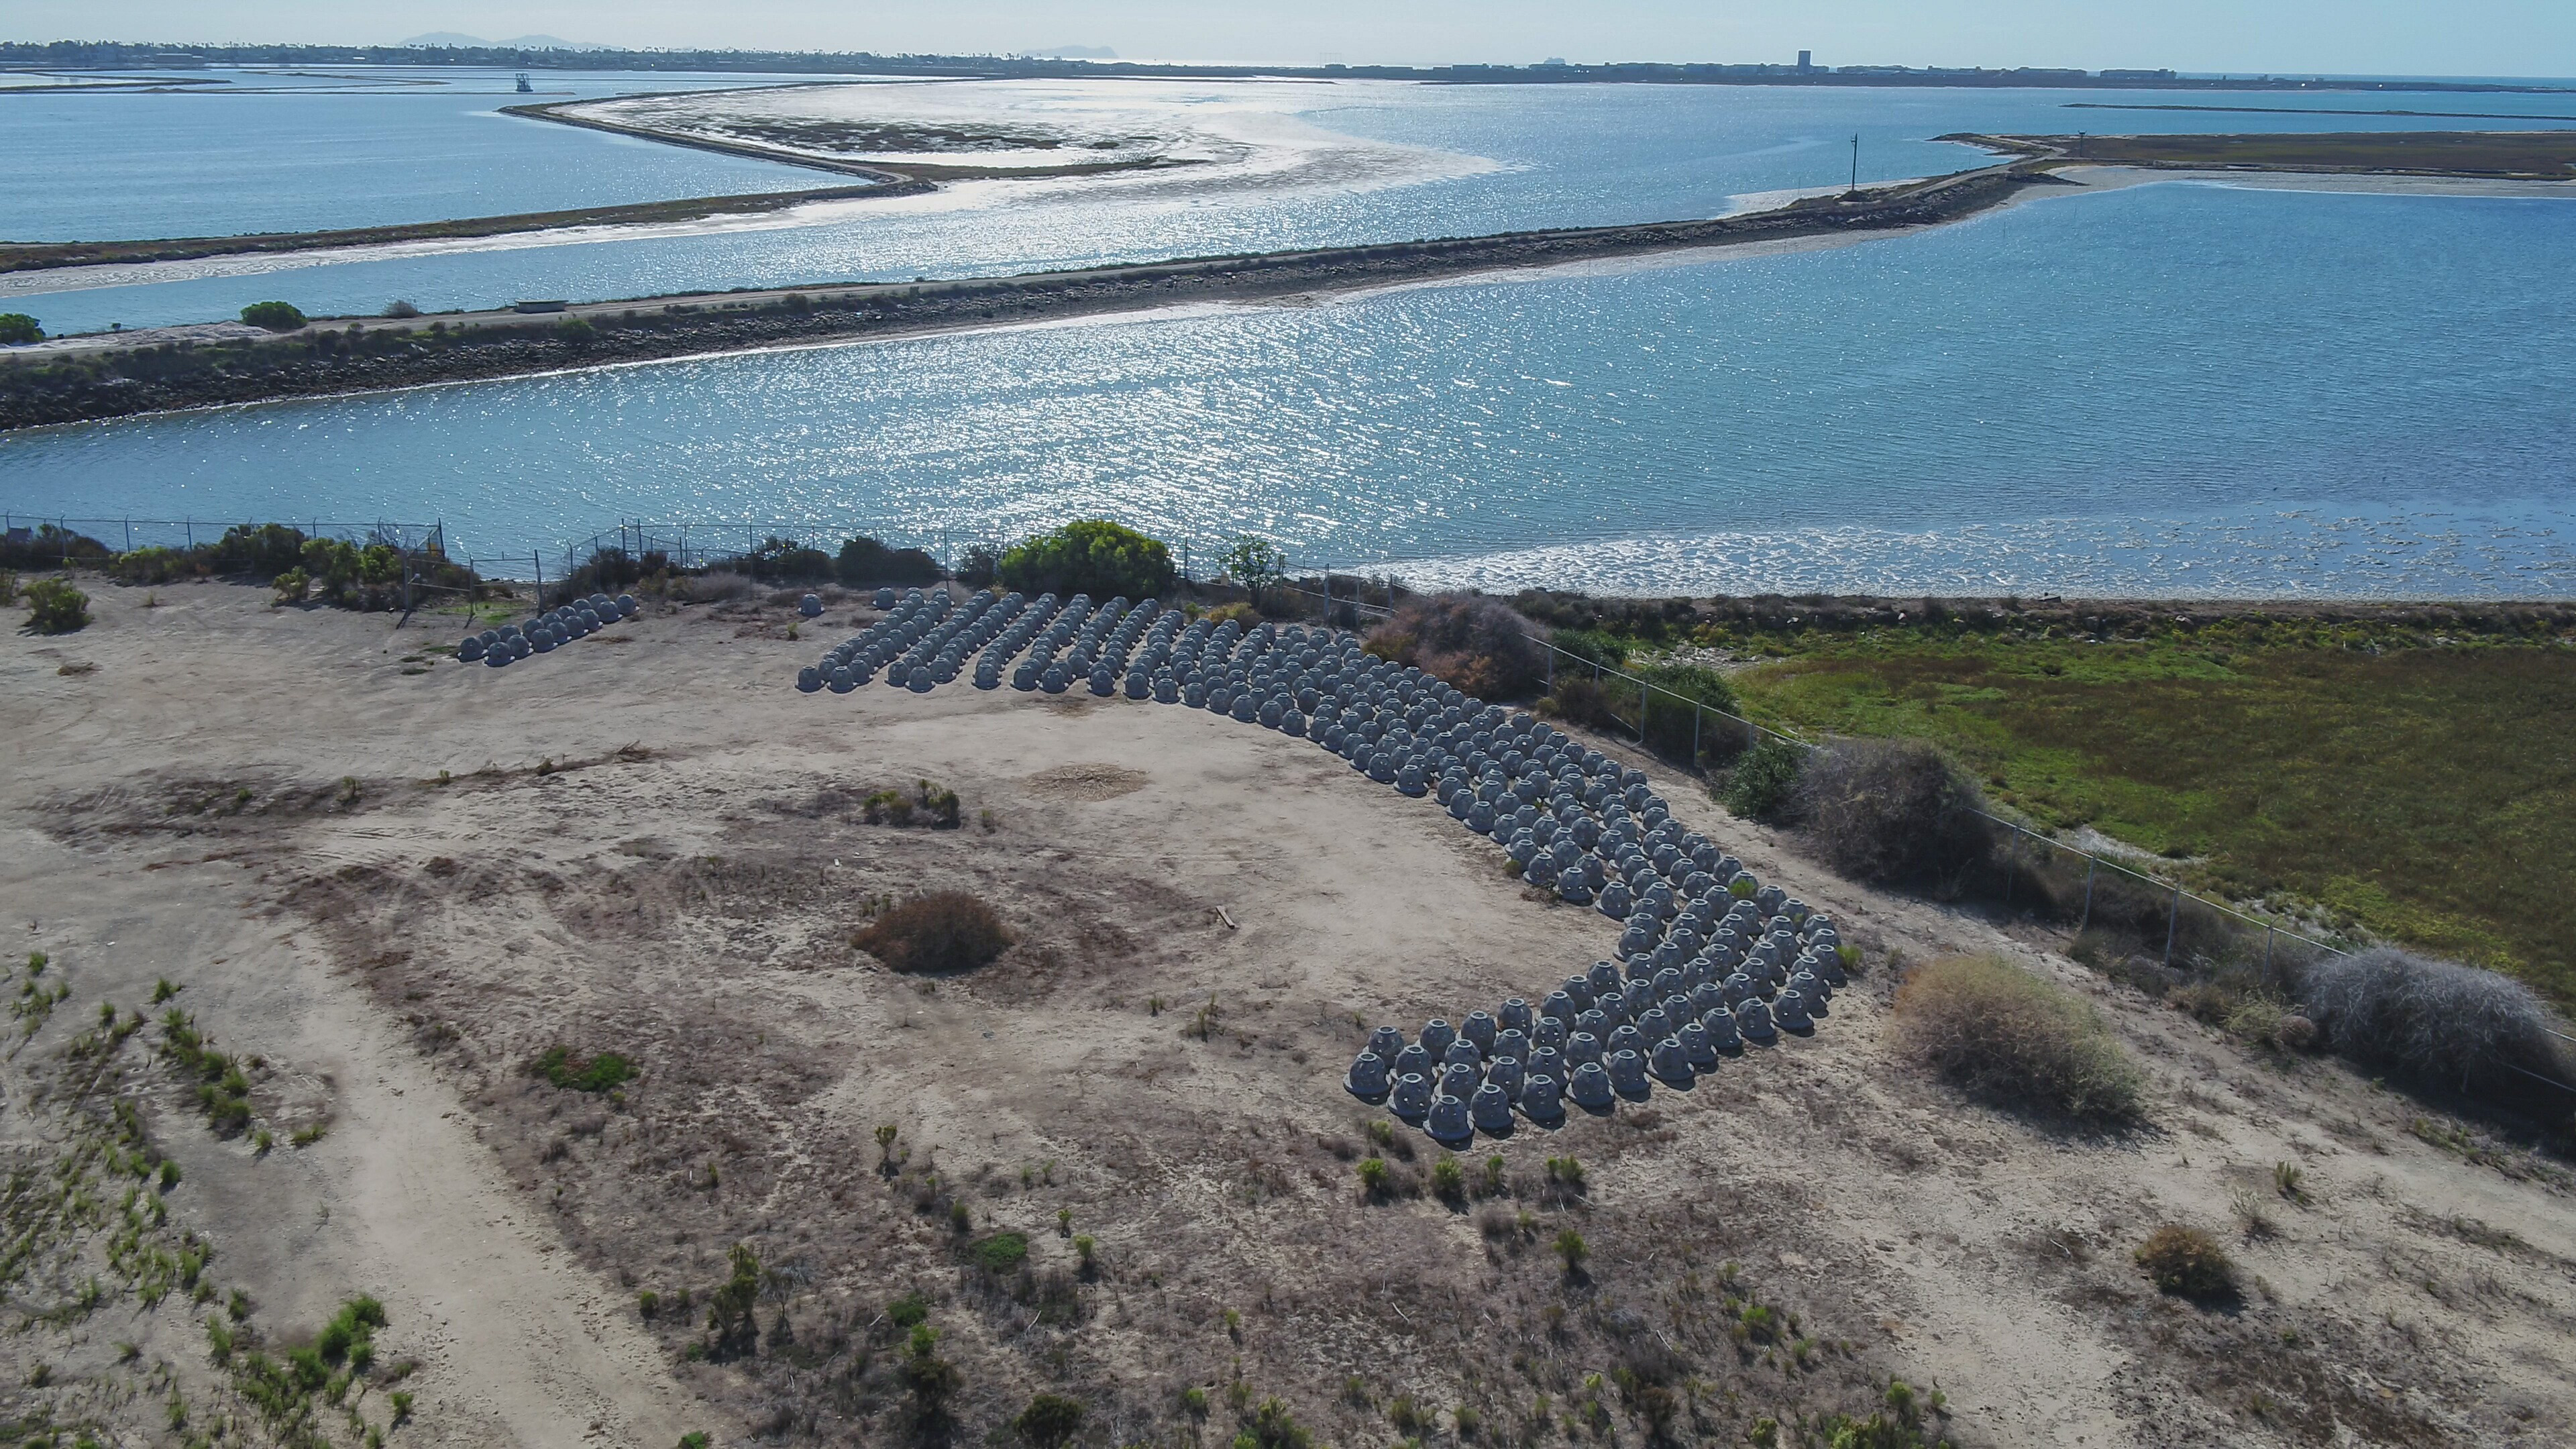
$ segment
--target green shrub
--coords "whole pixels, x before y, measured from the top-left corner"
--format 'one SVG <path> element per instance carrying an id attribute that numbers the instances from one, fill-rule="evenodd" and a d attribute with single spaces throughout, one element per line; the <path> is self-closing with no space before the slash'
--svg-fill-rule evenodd
<path id="1" fill-rule="evenodd" d="M 1668 757 L 1695 760 L 1694 749 L 1703 754 L 1723 754 L 1741 735 L 1731 721 L 1706 718 L 1707 713 L 1734 715 L 1742 709 L 1732 686 L 1716 671 L 1700 665 L 1672 663 L 1651 666 L 1639 672 L 1650 688 L 1641 691 L 1646 744 Z"/>
<path id="2" fill-rule="evenodd" d="M 2198 1229 L 2169 1224 L 2154 1231 L 2133 1255 L 2161 1292 L 2197 1300 L 2225 1297 L 2234 1289 L 2233 1263 L 2212 1236 Z"/>
<path id="3" fill-rule="evenodd" d="M 43 341 L 45 335 L 36 317 L 21 313 L 0 313 L 0 345 L 18 345 Z"/>
<path id="4" fill-rule="evenodd" d="M 1039 1393 L 1012 1421 L 1012 1428 L 1024 1441 L 1038 1449 L 1059 1449 L 1080 1429 L 1086 1407 L 1077 1399 L 1049 1393 Z"/>
<path id="5" fill-rule="evenodd" d="M 1261 1400 L 1234 1441 L 1235 1449 L 1308 1449 L 1312 1442 L 1311 1433 L 1297 1422 L 1283 1401 L 1274 1396 Z"/>
<path id="6" fill-rule="evenodd" d="M 557 339 L 570 345 L 582 346 L 596 340 L 598 330 L 588 318 L 575 315 L 564 317 L 556 323 L 552 330 Z"/>
<path id="7" fill-rule="evenodd" d="M 1560 1231 L 1553 1243 L 1553 1249 L 1563 1262 L 1566 1274 L 1571 1277 L 1579 1273 L 1589 1254 L 1588 1244 L 1577 1230 L 1569 1227 Z"/>
<path id="8" fill-rule="evenodd" d="M 737 1243 L 729 1250 L 730 1278 L 710 1294 L 710 1309 L 706 1325 L 712 1339 L 712 1347 L 719 1355 L 734 1355 L 750 1351 L 756 1345 L 757 1333 L 755 1309 L 762 1280 L 761 1266 L 753 1250 L 747 1244 Z"/>
<path id="9" fill-rule="evenodd" d="M 1975 781 L 1939 749 L 1926 741 L 1845 739 L 1814 752 L 1805 763 L 1798 785 L 1798 817 L 1829 864 L 1847 877 L 1869 883 L 1901 883 L 1951 878 L 1992 852 L 1992 828 L 1983 815 L 1984 799 Z"/>
<path id="10" fill-rule="evenodd" d="M 2001 1101 L 2035 1106 L 2082 1120 L 2106 1124 L 2128 1123 L 2144 1115 L 2143 1076 L 2091 1004 L 1998 956 L 1948 957 L 1917 970 L 1897 992 L 1894 1007 L 1902 1041 L 1920 1059 L 1954 1083 Z"/>
<path id="11" fill-rule="evenodd" d="M 603 1052 L 588 1058 L 576 1058 L 567 1047 L 557 1046 L 548 1049 L 532 1063 L 531 1070 L 557 1087 L 595 1093 L 619 1087 L 637 1075 L 630 1060 L 617 1052 Z"/>
<path id="12" fill-rule="evenodd" d="M 1803 746 L 1769 735 L 1739 755 L 1724 780 L 1720 798 L 1728 810 L 1739 817 L 1774 824 L 1785 823 L 1795 806 L 1799 780 L 1808 752 Z"/>
<path id="13" fill-rule="evenodd" d="M 887 1317 L 896 1327 L 908 1330 L 926 1321 L 928 1310 L 927 1300 L 917 1291 L 911 1291 L 893 1300 L 887 1306 Z"/>
<path id="14" fill-rule="evenodd" d="M 277 603 L 281 605 L 295 605 L 303 602 L 311 588 L 311 577 L 305 569 L 299 566 L 280 571 L 271 581 Z"/>
<path id="15" fill-rule="evenodd" d="M 308 324 L 304 314 L 292 304 L 280 301 L 264 301 L 244 306 L 239 315 L 244 323 L 279 333 L 297 331 Z"/>
<path id="16" fill-rule="evenodd" d="M 1455 1156 L 1444 1156 L 1433 1165 L 1432 1180 L 1434 1192 L 1444 1200 L 1455 1202 L 1463 1196 L 1465 1185 L 1465 1173 Z"/>
<path id="17" fill-rule="evenodd" d="M 1098 602 L 1122 595 L 1132 600 L 1168 594 L 1177 574 L 1168 549 L 1164 543 L 1112 521 L 1088 519 L 1074 521 L 1006 549 L 998 561 L 997 578 L 1004 586 L 1028 592 L 1087 593 Z"/>
<path id="18" fill-rule="evenodd" d="M 1371 1197 L 1383 1197 L 1388 1193 L 1391 1180 L 1391 1170 L 1385 1159 L 1372 1153 L 1358 1162 L 1356 1171 L 1364 1192 Z"/>
<path id="19" fill-rule="evenodd" d="M 1608 669 L 1623 668 L 1627 657 L 1626 644 L 1615 636 L 1602 631 L 1588 629 L 1560 628 L 1551 632 L 1551 643 L 1564 654 Z M 1561 675 L 1570 672 L 1561 658 L 1556 666 Z"/>
<path id="20" fill-rule="evenodd" d="M 925 585 L 935 582 L 942 576 L 939 564 L 930 554 L 918 548 L 892 549 L 872 537 L 858 536 L 843 542 L 836 561 L 835 574 L 841 583 L 852 588 L 868 585 L 887 584 L 900 586 Z"/>
<path id="21" fill-rule="evenodd" d="M 91 622 L 87 596 L 64 579 L 40 578 L 26 585 L 22 594 L 31 611 L 28 626 L 34 634 L 57 635 L 79 631 Z"/>
<path id="22" fill-rule="evenodd" d="M 1006 1275 L 1017 1270 L 1028 1257 L 1028 1241 L 1025 1235 L 1014 1230 L 992 1234 L 974 1244 L 973 1257 L 984 1270 L 997 1276 Z"/>
<path id="23" fill-rule="evenodd" d="M 852 938 L 852 944 L 903 973 L 953 973 L 985 966 L 1010 946 L 1013 938 L 996 911 L 970 893 L 951 890 L 921 895 L 891 908 Z"/>

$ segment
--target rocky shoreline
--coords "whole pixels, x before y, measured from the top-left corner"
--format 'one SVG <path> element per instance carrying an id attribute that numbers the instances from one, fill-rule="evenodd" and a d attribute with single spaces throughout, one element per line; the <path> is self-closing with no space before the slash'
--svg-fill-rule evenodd
<path id="1" fill-rule="evenodd" d="M 1951 221 L 2000 205 L 2026 186 L 2053 180 L 2034 167 L 2011 164 L 1847 198 L 1806 200 L 1777 210 L 1733 217 L 1221 257 L 956 281 L 828 286 L 589 303 L 541 316 L 494 312 L 408 319 L 324 319 L 272 338 L 57 347 L 0 359 L 0 432 L 198 407 L 391 389 L 784 345 L 825 343 L 1159 308 L 1187 302 L 1243 301 L 1724 246 L 1904 230 Z"/>

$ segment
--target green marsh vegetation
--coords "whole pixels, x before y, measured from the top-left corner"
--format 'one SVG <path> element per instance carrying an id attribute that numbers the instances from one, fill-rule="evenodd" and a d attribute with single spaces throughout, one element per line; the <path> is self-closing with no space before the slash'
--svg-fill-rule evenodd
<path id="1" fill-rule="evenodd" d="M 2576 609 L 2552 605 L 2283 607 L 2227 610 L 2072 602 L 1785 599 L 1614 602 L 1525 594 L 1516 604 L 1541 622 L 1607 635 L 1633 656 L 1681 647 L 1723 654 L 1731 683 L 1753 721 L 1813 739 L 1832 734 L 1930 740 L 1971 769 L 1998 810 L 2062 832 L 2085 826 L 2160 858 L 2146 868 L 2210 895 L 2318 908 L 2333 924 L 2516 974 L 2564 1004 L 2576 991 L 2576 761 L 2563 725 L 2576 709 Z M 1758 809 L 1777 796 L 1776 784 L 1746 779 L 1736 795 Z"/>

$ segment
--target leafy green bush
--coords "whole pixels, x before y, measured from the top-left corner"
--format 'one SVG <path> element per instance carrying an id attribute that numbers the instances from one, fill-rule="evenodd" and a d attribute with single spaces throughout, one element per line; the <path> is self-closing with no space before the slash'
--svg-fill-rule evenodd
<path id="1" fill-rule="evenodd" d="M 2224 1297 L 2234 1289 L 2233 1264 L 2216 1240 L 2203 1230 L 2168 1224 L 2155 1230 L 2133 1256 L 2161 1292 L 2197 1300 Z"/>
<path id="2" fill-rule="evenodd" d="M 973 1248 L 974 1260 L 987 1272 L 997 1275 L 1005 1275 L 1015 1271 L 1026 1261 L 1028 1254 L 1028 1241 L 1025 1235 L 1013 1230 L 994 1234 L 978 1241 Z"/>
<path id="3" fill-rule="evenodd" d="M 42 341 L 45 335 L 36 318 L 22 313 L 0 313 L 0 345 L 27 344 Z"/>
<path id="4" fill-rule="evenodd" d="M 843 542 L 835 564 L 835 575 L 844 586 L 854 587 L 881 584 L 901 586 L 926 585 L 937 581 L 942 576 L 939 564 L 930 554 L 918 548 L 894 549 L 873 538 L 860 535 Z"/>
<path id="5" fill-rule="evenodd" d="M 1932 881 L 1954 876 L 1991 853 L 1993 837 L 1978 784 L 1942 751 L 1927 741 L 1845 739 L 1810 754 L 1800 774 L 1796 809 L 1801 822 L 1829 864 L 1847 877 L 1869 883 Z"/>
<path id="6" fill-rule="evenodd" d="M 240 317 L 243 322 L 273 332 L 283 333 L 299 330 L 307 324 L 306 316 L 292 304 L 281 301 L 265 301 L 248 305 L 241 310 Z"/>
<path id="7" fill-rule="evenodd" d="M 757 1296 L 763 1280 L 761 1266 L 753 1250 L 747 1244 L 737 1243 L 728 1251 L 731 1272 L 727 1281 L 711 1293 L 707 1327 L 713 1340 L 712 1349 L 722 1357 L 748 1352 L 756 1345 L 757 1333 L 755 1313 Z"/>
<path id="8" fill-rule="evenodd" d="M 597 329 L 588 318 L 580 316 L 566 316 L 555 324 L 553 331 L 557 339 L 573 346 L 585 346 L 597 338 Z"/>
<path id="9" fill-rule="evenodd" d="M 1956 1084 L 2005 1102 L 2034 1105 L 2081 1120 L 2113 1125 L 2140 1119 L 2145 1108 L 2143 1075 L 2090 1003 L 1996 955 L 1937 960 L 1912 974 L 1896 994 L 1894 1008 L 1902 1041 L 1925 1063 Z"/>
<path id="10" fill-rule="evenodd" d="M 893 1300 L 888 1305 L 886 1312 L 888 1319 L 898 1328 L 909 1329 L 926 1321 L 928 1310 L 927 1300 L 917 1291 L 911 1291 Z"/>
<path id="11" fill-rule="evenodd" d="M 1733 715 L 1741 710 L 1736 694 L 1721 674 L 1704 666 L 1688 664 L 1659 664 L 1638 671 L 1650 688 L 1640 692 L 1647 746 L 1668 757 L 1695 761 L 1694 753 L 1724 756 L 1742 736 L 1732 722 L 1704 718 L 1703 711 Z"/>
<path id="12" fill-rule="evenodd" d="M 1112 521 L 1078 520 L 1015 545 L 1003 553 L 996 568 L 999 583 L 1025 592 L 1087 593 L 1097 601 L 1123 595 L 1133 600 L 1168 594 L 1177 574 L 1168 547 L 1161 542 Z"/>
<path id="13" fill-rule="evenodd" d="M 1077 1399 L 1049 1393 L 1039 1393 L 1012 1422 L 1012 1427 L 1023 1440 L 1037 1449 L 1059 1449 L 1080 1429 L 1086 1407 Z"/>
<path id="14" fill-rule="evenodd" d="M 1738 817 L 1775 824 L 1784 823 L 1795 807 L 1799 780 L 1808 752 L 1803 746 L 1767 735 L 1761 741 L 1740 755 L 1724 779 L 1720 800 Z"/>
<path id="15" fill-rule="evenodd" d="M 59 635 L 78 631 L 91 623 L 87 596 L 64 579 L 42 578 L 26 585 L 22 593 L 31 611 L 28 626 L 32 632 L 45 635 Z"/>
<path id="16" fill-rule="evenodd" d="M 997 912 L 974 895 L 961 891 L 939 891 L 916 897 L 891 908 L 852 938 L 852 944 L 898 971 L 913 973 L 948 973 L 975 969 L 987 964 L 1011 945 L 1013 938 Z"/>
<path id="17" fill-rule="evenodd" d="M 1624 668 L 1627 656 L 1627 646 L 1618 637 L 1599 630 L 1571 628 L 1560 628 L 1552 631 L 1551 642 L 1559 650 L 1578 659 L 1607 668 Z M 1566 667 L 1561 658 L 1557 666 L 1561 673 Z"/>
<path id="18" fill-rule="evenodd" d="M 619 1087 L 634 1077 L 635 1071 L 629 1059 L 617 1052 L 603 1052 L 589 1058 L 575 1058 L 567 1047 L 555 1046 L 541 1054 L 532 1065 L 532 1071 L 557 1087 L 595 1093 Z"/>
<path id="19" fill-rule="evenodd" d="M 305 568 L 297 566 L 285 570 L 275 575 L 271 581 L 276 603 L 283 605 L 302 604 L 310 591 L 312 580 Z"/>
<path id="20" fill-rule="evenodd" d="M 234 525 L 211 548 L 210 561 L 218 572 L 268 580 L 300 564 L 306 539 L 301 530 L 275 523 L 260 525 Z"/>

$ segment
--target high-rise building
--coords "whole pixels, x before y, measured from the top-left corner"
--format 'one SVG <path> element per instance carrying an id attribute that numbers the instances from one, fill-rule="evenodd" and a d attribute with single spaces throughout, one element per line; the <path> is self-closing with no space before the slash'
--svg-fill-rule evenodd
<path id="1" fill-rule="evenodd" d="M 1812 50 L 1803 49 L 1798 52 L 1797 63 L 1797 69 L 1801 74 L 1812 72 Z"/>

